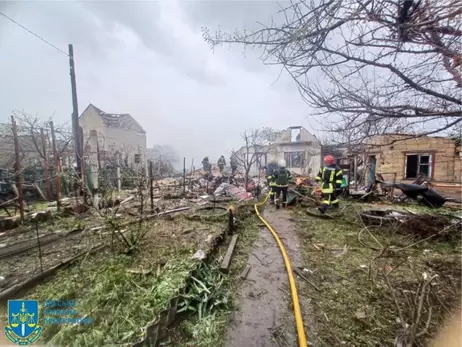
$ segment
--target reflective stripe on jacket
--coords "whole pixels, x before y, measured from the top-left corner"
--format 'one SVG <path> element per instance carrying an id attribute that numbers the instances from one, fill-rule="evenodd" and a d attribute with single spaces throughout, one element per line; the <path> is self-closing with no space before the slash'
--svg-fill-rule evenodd
<path id="1" fill-rule="evenodd" d="M 266 178 L 269 185 L 270 186 L 276 186 L 275 178 L 274 175 L 267 175 Z"/>
<path id="2" fill-rule="evenodd" d="M 343 174 L 342 170 L 338 166 L 330 166 L 322 168 L 320 170 L 317 177 L 316 176 L 316 181 L 321 181 L 321 189 L 322 193 L 329 194 L 334 192 L 335 188 L 340 186 L 342 184 Z"/>

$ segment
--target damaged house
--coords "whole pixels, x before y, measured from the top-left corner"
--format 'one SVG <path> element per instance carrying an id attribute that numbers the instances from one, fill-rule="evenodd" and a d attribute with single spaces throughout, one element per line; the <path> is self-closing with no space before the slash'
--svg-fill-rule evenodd
<path id="1" fill-rule="evenodd" d="M 278 163 L 281 159 L 285 160 L 287 168 L 295 174 L 309 175 L 318 171 L 321 165 L 321 142 L 311 133 L 301 126 L 294 126 L 285 130 L 275 142 L 265 146 L 254 146 L 257 148 L 242 148 L 236 153 L 243 161 L 247 155 L 252 155 L 256 150 L 256 159 L 250 170 L 250 175 L 258 177 L 259 169 L 270 163 Z"/>
<path id="2" fill-rule="evenodd" d="M 84 111 L 79 118 L 79 123 L 83 131 L 85 151 L 87 152 L 90 134 L 92 130 L 96 131 L 98 139 L 98 149 L 100 153 L 100 158 L 104 161 L 106 165 L 115 165 L 117 154 L 119 155 L 120 165 L 132 168 L 142 168 L 147 169 L 146 155 L 147 147 L 147 141 L 146 132 L 138 122 L 129 113 L 108 113 L 90 104 Z"/>
<path id="3" fill-rule="evenodd" d="M 426 136 L 411 138 L 407 135 L 384 135 L 371 138 L 364 149 L 363 155 L 366 166 L 366 181 L 369 183 L 374 174 L 381 174 L 386 181 L 394 181 L 406 183 L 412 183 L 420 178 L 430 181 L 437 190 L 446 195 L 455 195 L 460 198 L 461 193 L 460 186 L 462 177 L 461 166 L 461 148 L 455 139 L 444 137 L 432 137 Z"/>

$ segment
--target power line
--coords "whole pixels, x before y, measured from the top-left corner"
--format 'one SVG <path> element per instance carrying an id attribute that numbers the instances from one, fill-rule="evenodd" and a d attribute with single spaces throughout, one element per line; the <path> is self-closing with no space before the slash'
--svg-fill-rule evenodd
<path id="1" fill-rule="evenodd" d="M 24 26 L 5 14 L 1 12 L 0 11 L 0 15 L 1 15 L 13 23 L 17 25 L 40 40 L 68 57 L 69 56 L 68 53 L 67 53 L 51 43 L 43 38 L 37 34 L 33 32 Z"/>

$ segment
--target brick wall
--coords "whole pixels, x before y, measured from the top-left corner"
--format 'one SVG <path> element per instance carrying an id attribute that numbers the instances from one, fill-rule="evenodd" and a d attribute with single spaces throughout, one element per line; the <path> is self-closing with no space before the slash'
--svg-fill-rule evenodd
<path id="1" fill-rule="evenodd" d="M 459 147 L 456 147 L 456 155 L 454 159 L 454 169 L 455 175 L 454 173 L 456 183 L 462 184 L 462 164 L 461 166 L 462 158 L 462 148 L 461 146 L 457 146 Z"/>
<path id="2" fill-rule="evenodd" d="M 370 146 L 367 155 L 376 155 L 377 161 L 377 167 L 376 172 L 383 173 L 386 180 L 392 180 L 395 172 L 397 181 L 414 181 L 405 179 L 405 175 L 406 155 L 413 154 L 432 154 L 432 171 L 431 178 L 436 181 L 445 182 L 460 182 L 461 178 L 460 163 L 460 158 L 456 154 L 456 146 L 455 141 L 449 138 L 425 137 L 401 140 L 405 136 L 383 136 L 371 139 L 369 143 Z"/>

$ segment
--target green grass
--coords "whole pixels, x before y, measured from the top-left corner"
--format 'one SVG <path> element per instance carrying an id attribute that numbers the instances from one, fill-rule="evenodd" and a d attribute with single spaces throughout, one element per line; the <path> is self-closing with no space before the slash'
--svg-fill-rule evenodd
<path id="1" fill-rule="evenodd" d="M 78 316 L 87 316 L 93 319 L 94 323 L 90 325 L 66 325 L 61 327 L 54 325 L 44 325 L 44 339 L 57 345 L 78 346 L 100 346 L 120 344 L 130 344 L 142 337 L 144 326 L 155 318 L 166 306 L 168 302 L 184 284 L 188 274 L 193 267 L 195 262 L 188 257 L 183 258 L 180 253 L 176 258 L 168 262 L 158 278 L 155 273 L 144 275 L 131 274 L 126 270 L 133 264 L 133 258 L 121 255 L 106 261 L 97 262 L 82 269 L 76 266 L 69 271 L 62 271 L 53 281 L 57 286 L 46 285 L 37 287 L 35 291 L 28 296 L 29 299 L 37 299 L 41 302 L 60 298 L 71 299 L 76 299 Z M 185 253 L 189 255 L 189 249 Z"/>
<path id="2" fill-rule="evenodd" d="M 71 268 L 63 270 L 47 282 L 26 293 L 26 298 L 39 300 L 43 304 L 45 300 L 76 299 L 76 315 L 72 318 L 87 317 L 93 319 L 93 323 L 89 325 L 82 324 L 52 325 L 43 324 L 43 340 L 59 346 L 129 346 L 143 337 L 146 325 L 153 321 L 186 284 L 190 271 L 196 267 L 198 261 L 190 258 L 199 248 L 206 252 L 210 249 L 209 238 L 220 234 L 226 225 L 222 222 L 209 222 L 205 224 L 197 221 L 189 221 L 179 216 L 171 220 L 158 219 L 145 223 L 139 231 L 139 225 L 132 225 L 124 235 L 129 240 L 136 236 L 147 232 L 130 256 L 118 253 L 118 249 L 126 248 L 123 242 L 116 241 L 113 255 L 108 247 L 107 251 L 90 256 Z M 167 264 L 161 268 L 159 261 Z M 106 235 L 105 239 L 110 241 L 110 235 Z M 43 305 L 41 315 L 43 320 Z"/>
<path id="3" fill-rule="evenodd" d="M 209 315 L 200 320 L 187 320 L 182 323 L 182 327 L 187 335 L 189 335 L 189 342 L 180 342 L 174 346 L 183 347 L 188 347 L 192 346 L 197 347 L 214 347 L 223 345 L 224 339 L 227 330 L 229 319 L 228 320 L 229 311 L 222 311 L 217 313 Z"/>
<path id="4" fill-rule="evenodd" d="M 376 228 L 362 233 L 363 244 L 358 242 L 358 232 L 363 228 L 354 220 L 357 212 L 372 206 L 355 204 L 345 210 L 345 217 L 334 220 L 319 218 L 307 215 L 301 209 L 296 214 L 304 221 L 299 223 L 299 237 L 301 245 L 303 264 L 315 272 L 307 277 L 321 289 L 318 293 L 309 285 L 300 294 L 311 299 L 315 315 L 314 323 L 308 329 L 308 338 L 315 346 L 393 346 L 396 331 L 401 327 L 397 322 L 398 312 L 390 291 L 385 281 L 384 273 L 398 266 L 389 277 L 392 286 L 396 292 L 397 299 L 407 321 L 412 322 L 406 297 L 410 297 L 411 292 L 416 290 L 418 282 L 424 272 L 429 275 L 438 273 L 439 277 L 434 283 L 430 300 L 433 310 L 429 333 L 422 336 L 419 340 L 417 346 L 423 345 L 446 313 L 448 308 L 460 295 L 460 262 L 461 248 L 458 242 L 427 241 L 403 251 L 392 251 L 411 242 L 409 236 L 394 233 L 386 228 Z M 379 243 L 384 246 L 390 245 L 389 250 L 381 255 Z M 338 257 L 334 256 L 346 247 L 347 253 Z M 448 303 L 445 308 L 439 301 Z M 423 315 L 429 311 L 424 306 Z M 459 276 L 452 276 L 458 272 Z M 439 267 L 441 271 L 435 269 Z"/>
<path id="5" fill-rule="evenodd" d="M 229 326 L 229 316 L 237 298 L 241 281 L 239 277 L 246 265 L 253 245 L 257 238 L 259 233 L 258 220 L 255 215 L 251 213 L 251 207 L 245 206 L 240 212 L 238 216 L 238 231 L 239 237 L 233 255 L 228 274 L 224 276 L 225 280 L 220 289 L 228 298 L 229 302 L 224 306 L 210 314 L 200 318 L 197 314 L 186 316 L 184 320 L 169 329 L 167 336 L 161 346 L 190 347 L 216 347 L 223 346 L 225 342 L 227 330 Z M 216 267 L 222 259 L 227 248 L 225 244 L 211 261 L 212 267 Z"/>

